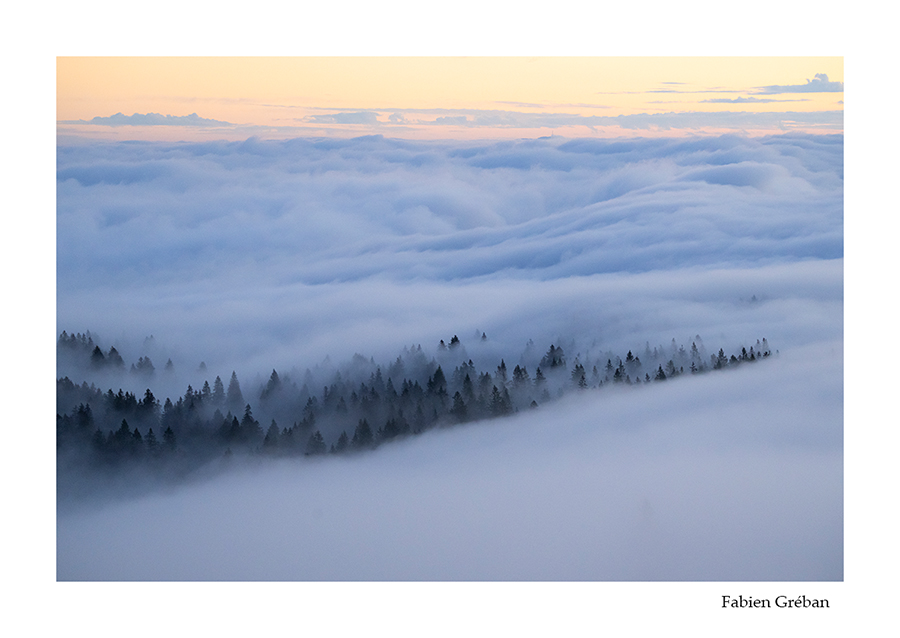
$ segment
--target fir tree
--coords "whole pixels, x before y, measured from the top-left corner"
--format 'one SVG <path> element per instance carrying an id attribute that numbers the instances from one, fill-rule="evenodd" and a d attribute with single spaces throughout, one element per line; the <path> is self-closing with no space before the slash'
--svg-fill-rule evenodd
<path id="1" fill-rule="evenodd" d="M 229 410 L 234 411 L 240 410 L 245 404 L 239 383 L 235 372 L 233 371 L 226 395 L 226 404 Z"/>
<path id="2" fill-rule="evenodd" d="M 365 418 L 360 420 L 354 432 L 351 442 L 353 447 L 357 449 L 362 449 L 371 447 L 374 441 L 374 435 L 366 419 Z"/>
<path id="3" fill-rule="evenodd" d="M 306 450 L 306 455 L 313 455 L 324 454 L 327 450 L 327 448 L 322 435 L 319 430 L 316 430 L 310 437 L 307 443 Z"/>

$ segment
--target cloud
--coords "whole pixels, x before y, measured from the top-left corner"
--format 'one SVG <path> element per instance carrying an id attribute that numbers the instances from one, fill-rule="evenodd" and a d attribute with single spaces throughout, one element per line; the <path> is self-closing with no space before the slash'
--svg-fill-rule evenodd
<path id="1" fill-rule="evenodd" d="M 196 360 L 216 356 L 226 368 L 231 358 L 270 370 L 272 365 L 376 349 L 391 357 L 403 344 L 441 339 L 445 331 L 511 330 L 508 308 L 527 318 L 509 339 L 513 345 L 541 332 L 552 335 L 572 327 L 564 308 L 573 303 L 605 318 L 624 339 L 629 321 L 644 326 L 642 316 L 613 312 L 600 301 L 610 277 L 657 277 L 675 271 L 690 282 L 708 269 L 738 272 L 806 260 L 840 260 L 843 255 L 842 158 L 840 137 L 787 136 L 751 140 L 735 137 L 688 140 L 545 140 L 481 144 L 405 142 L 376 137 L 341 140 L 248 141 L 240 143 L 105 145 L 101 147 L 61 147 L 58 154 L 59 330 L 171 335 L 165 342 L 190 341 Z M 739 287 L 722 294 L 732 298 L 757 294 Z M 286 340 L 299 350 L 289 357 L 277 344 Z"/>
<path id="2" fill-rule="evenodd" d="M 120 112 L 108 117 L 97 116 L 89 120 L 78 120 L 62 121 L 61 124 L 85 124 L 109 126 L 184 126 L 197 127 L 220 126 L 232 126 L 229 122 L 222 121 L 200 117 L 195 112 L 185 116 L 162 115 L 157 113 L 140 114 L 136 113 L 128 117 Z"/>
<path id="3" fill-rule="evenodd" d="M 663 130 L 686 129 L 702 130 L 707 129 L 786 129 L 798 127 L 823 126 L 840 129 L 843 125 L 843 111 L 795 112 L 790 111 L 761 113 L 732 111 L 710 113 L 697 111 L 633 114 L 613 116 L 605 116 L 552 113 L 528 113 L 501 111 L 472 112 L 469 116 L 445 116 L 437 118 L 435 124 L 451 124 L 470 127 L 545 128 L 554 128 L 574 126 L 597 127 L 618 127 L 628 130 L 640 130 L 659 129 Z"/>
<path id="4" fill-rule="evenodd" d="M 795 112 L 791 111 L 759 113 L 747 112 L 722 112 L 714 113 L 695 111 L 607 116 L 566 113 L 531 112 L 497 109 L 389 109 L 387 110 L 333 113 L 310 116 L 307 121 L 316 123 L 377 124 L 384 126 L 457 126 L 475 129 L 522 129 L 580 127 L 618 127 L 627 130 L 646 130 L 651 129 L 668 130 L 685 129 L 702 130 L 711 128 L 748 130 L 757 129 L 784 129 L 825 126 L 832 128 L 841 128 L 843 123 L 843 111 L 807 112 Z M 728 100 L 733 103 L 759 103 L 766 99 L 751 97 Z M 387 123 L 376 120 L 382 112 L 388 114 Z"/>
<path id="5" fill-rule="evenodd" d="M 503 142 L 417 142 L 381 137 L 226 142 L 59 145 L 57 156 L 57 330 L 91 331 L 130 362 L 149 354 L 158 368 L 172 357 L 177 376 L 156 394 L 172 397 L 235 369 L 250 402 L 273 368 L 299 378 L 306 369 L 346 362 L 356 353 L 387 363 L 412 344 L 437 357 L 437 342 L 457 334 L 479 366 L 517 363 L 529 338 L 542 350 L 564 338 L 575 355 L 690 342 L 698 333 L 708 345 L 732 348 L 764 336 L 781 354 L 758 368 L 648 388 L 646 393 L 586 395 L 510 419 L 435 432 L 348 462 L 282 464 L 223 476 L 147 498 L 62 513 L 57 531 L 59 578 L 268 579 L 666 579 L 789 580 L 842 579 L 843 135 L 788 135 L 757 138 L 736 136 L 605 140 L 552 138 Z M 123 555 L 115 538 L 127 538 L 145 551 Z M 128 391 L 143 393 L 140 380 L 124 380 Z"/>
<path id="6" fill-rule="evenodd" d="M 715 113 L 699 112 L 673 112 L 654 114 L 639 114 L 623 115 L 607 118 L 594 118 L 596 124 L 614 124 L 626 129 L 645 130 L 652 128 L 669 129 L 691 129 L 702 130 L 706 128 L 735 129 L 777 128 L 786 129 L 799 126 L 808 127 L 824 126 L 832 128 L 843 128 L 843 111 L 791 112 L 765 112 L 761 113 L 724 111 Z"/>
<path id="7" fill-rule="evenodd" d="M 813 79 L 807 79 L 805 84 L 795 85 L 775 85 L 760 87 L 757 90 L 758 93 L 765 94 L 800 93 L 843 92 L 844 88 L 843 82 L 829 81 L 827 74 L 815 74 Z"/>
<path id="8" fill-rule="evenodd" d="M 372 124 L 377 123 L 378 112 L 370 111 L 356 111 L 352 112 L 341 112 L 308 116 L 307 121 L 318 123 L 357 124 Z"/>
<path id="9" fill-rule="evenodd" d="M 438 117 L 434 120 L 434 124 L 443 125 L 459 125 L 466 126 L 471 124 L 475 125 L 475 122 L 469 122 L 468 118 L 464 115 L 458 116 L 444 116 Z"/>
<path id="10" fill-rule="evenodd" d="M 797 100 L 781 100 L 762 98 L 758 98 L 751 96 L 741 96 L 736 98 L 718 98 L 702 100 L 700 101 L 704 103 L 766 103 L 790 101 L 805 101 L 805 99 Z"/>

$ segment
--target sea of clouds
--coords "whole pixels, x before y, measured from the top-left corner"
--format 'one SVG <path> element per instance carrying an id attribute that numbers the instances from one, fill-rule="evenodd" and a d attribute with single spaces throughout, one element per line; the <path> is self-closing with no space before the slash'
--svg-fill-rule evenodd
<path id="1" fill-rule="evenodd" d="M 355 352 L 387 364 L 406 346 L 420 343 L 429 354 L 455 334 L 467 345 L 486 332 L 491 353 L 515 360 L 531 338 L 541 350 L 560 340 L 620 352 L 702 336 L 706 347 L 734 351 L 765 336 L 779 355 L 752 367 L 621 392 L 587 392 L 515 417 L 433 432 L 350 459 L 298 460 L 239 470 L 170 492 L 59 513 L 58 579 L 394 580 L 840 580 L 843 576 L 842 420 L 843 330 L 843 136 L 788 135 L 765 138 L 578 140 L 551 138 L 513 142 L 413 142 L 380 138 L 203 143 L 62 143 L 58 149 L 57 330 L 95 333 L 130 360 L 149 354 L 158 368 L 170 357 L 185 384 L 238 372 L 245 391 L 272 372 L 349 359 Z"/>

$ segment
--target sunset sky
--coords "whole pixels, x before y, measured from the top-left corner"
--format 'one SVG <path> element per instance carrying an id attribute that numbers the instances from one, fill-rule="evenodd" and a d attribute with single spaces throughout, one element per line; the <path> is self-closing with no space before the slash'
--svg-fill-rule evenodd
<path id="1" fill-rule="evenodd" d="M 669 136 L 733 133 L 756 135 L 794 131 L 834 133 L 843 132 L 843 58 L 837 57 L 194 57 L 58 57 L 57 62 L 57 118 L 59 135 L 111 139 L 181 140 L 266 138 L 280 139 L 304 136 L 348 137 L 373 134 L 410 139 L 530 138 L 552 135 L 571 137 Z"/>

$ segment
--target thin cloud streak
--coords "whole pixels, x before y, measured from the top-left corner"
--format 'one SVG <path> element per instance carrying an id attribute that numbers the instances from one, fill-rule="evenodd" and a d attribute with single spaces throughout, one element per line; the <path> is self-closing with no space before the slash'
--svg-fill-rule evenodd
<path id="1" fill-rule="evenodd" d="M 609 129 L 625 131 L 688 131 L 695 132 L 732 130 L 737 131 L 784 131 L 823 128 L 838 131 L 843 129 L 843 112 L 839 110 L 806 112 L 802 111 L 767 112 L 725 111 L 718 112 L 688 111 L 610 115 L 593 115 L 496 109 L 333 109 L 321 107 L 305 109 L 314 113 L 291 119 L 297 124 L 280 124 L 269 126 L 238 124 L 201 117 L 194 113 L 187 116 L 160 115 L 155 113 L 126 115 L 120 113 L 107 117 L 98 116 L 88 120 L 59 121 L 62 132 L 79 130 L 64 127 L 185 127 L 189 129 L 216 128 L 265 136 L 276 135 L 284 137 L 309 132 L 309 127 L 320 127 L 323 132 L 349 126 L 360 132 L 368 131 L 395 134 L 406 131 L 451 127 L 488 131 L 559 129 L 578 127 L 590 130 Z M 764 103 L 772 100 L 750 96 L 730 99 L 711 99 L 701 101 L 709 103 Z M 607 108 L 591 105 L 579 105 L 583 108 Z"/>
<path id="2" fill-rule="evenodd" d="M 759 93 L 768 94 L 795 93 L 820 93 L 837 92 L 842 93 L 844 89 L 844 82 L 829 81 L 827 74 L 817 73 L 813 79 L 807 79 L 806 83 L 797 85 L 775 85 L 760 87 L 757 89 Z"/>
<path id="3" fill-rule="evenodd" d="M 228 122 L 201 117 L 194 113 L 184 116 L 164 115 L 157 113 L 148 113 L 144 114 L 136 113 L 128 117 L 120 112 L 108 117 L 97 116 L 89 120 L 75 120 L 61 121 L 60 124 L 85 124 L 103 126 L 186 126 L 190 127 L 223 126 L 234 126 Z"/>

